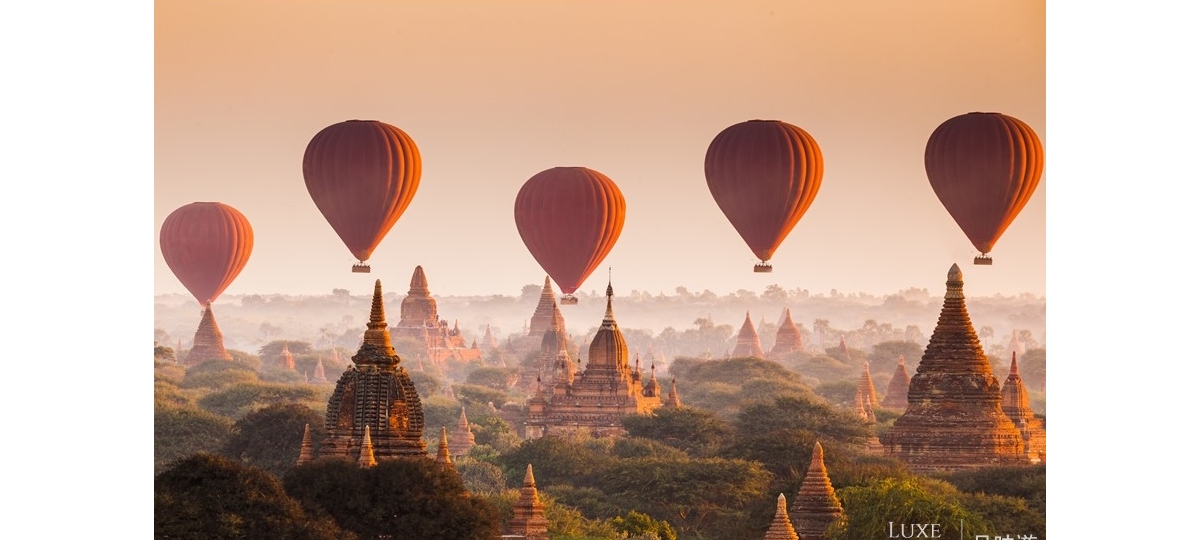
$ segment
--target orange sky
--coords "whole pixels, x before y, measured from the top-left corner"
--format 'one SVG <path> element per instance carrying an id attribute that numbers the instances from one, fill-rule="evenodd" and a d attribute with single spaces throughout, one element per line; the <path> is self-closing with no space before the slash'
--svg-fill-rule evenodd
<path id="1" fill-rule="evenodd" d="M 172 210 L 193 201 L 221 201 L 243 211 L 255 229 L 255 252 L 226 293 L 322 294 L 341 287 L 365 295 L 376 277 L 392 290 L 404 289 L 414 266 L 423 264 L 436 294 L 517 294 L 523 284 L 540 283 L 544 273 L 526 250 L 513 223 L 513 200 L 525 179 L 552 166 L 586 166 L 604 173 L 619 185 L 629 205 L 623 234 L 601 268 L 611 266 L 619 295 L 634 289 L 671 294 L 676 286 L 725 293 L 768 286 L 885 294 L 913 285 L 940 291 L 951 262 L 965 268 L 968 295 L 1046 293 L 1046 174 L 1032 200 L 994 248 L 994 267 L 971 266 L 974 249 L 939 203 L 924 174 L 923 153 L 928 136 L 943 120 L 970 111 L 999 111 L 1027 122 L 1044 141 L 1051 171 L 1055 156 L 1045 131 L 1045 3 L 1024 1 L 790 2 L 343 2 L 249 1 L 160 2 L 155 5 L 155 293 L 186 293 L 158 252 L 158 227 Z M 383 120 L 408 132 L 423 153 L 423 176 L 414 201 L 373 255 L 370 275 L 349 273 L 354 260 L 310 200 L 299 169 L 306 142 L 323 127 L 353 118 Z M 824 184 L 808 212 L 775 254 L 773 274 L 752 274 L 756 260 L 714 203 L 704 180 L 703 159 L 711 138 L 731 124 L 754 118 L 785 120 L 813 134 L 825 156 Z M 597 271 L 580 290 L 603 290 L 605 272 Z"/>

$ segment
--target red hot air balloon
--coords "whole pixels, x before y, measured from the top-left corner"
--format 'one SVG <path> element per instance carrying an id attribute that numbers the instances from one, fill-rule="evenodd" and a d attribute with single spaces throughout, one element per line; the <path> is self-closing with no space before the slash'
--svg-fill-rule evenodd
<path id="1" fill-rule="evenodd" d="M 752 120 L 730 126 L 717 135 L 708 148 L 705 160 L 705 174 L 711 194 L 724 214 L 761 262 L 754 267 L 754 272 L 769 272 L 773 269 L 767 262 L 812 203 L 820 187 L 823 174 L 823 156 L 814 138 L 801 128 L 781 121 Z"/>
<path id="2" fill-rule="evenodd" d="M 253 248 L 253 234 L 250 224 L 243 214 L 228 205 L 216 202 L 195 202 L 176 209 L 164 221 L 160 230 L 160 248 L 168 266 L 180 281 L 202 305 L 213 302 L 237 276 L 246 264 Z"/>
<path id="3" fill-rule="evenodd" d="M 599 265 L 614 245 L 623 227 L 625 212 L 625 200 L 617 185 L 602 173 L 583 167 L 557 167 L 540 172 L 527 180 L 517 195 L 514 212 L 516 225 L 522 239 L 532 255 L 564 293 L 562 304 L 574 304 L 579 301 L 572 294 Z"/>
<path id="4" fill-rule="evenodd" d="M 996 242 L 1030 199 L 1039 184 L 1044 163 L 1044 153 L 1039 138 L 1029 126 L 1020 120 L 1003 114 L 974 112 L 950 118 L 936 128 L 926 145 L 925 158 L 926 172 L 934 192 L 955 221 L 981 254 L 975 258 L 975 264 L 991 265 L 993 259 L 988 255 Z"/>
<path id="5" fill-rule="evenodd" d="M 314 136 L 305 150 L 303 161 L 303 174 L 310 196 L 322 214 L 359 262 L 351 267 L 353 272 L 370 272 L 370 267 L 365 262 L 411 202 L 418 188 L 421 172 L 421 157 L 414 142 L 403 130 L 379 121 L 350 120 L 326 127 Z"/>

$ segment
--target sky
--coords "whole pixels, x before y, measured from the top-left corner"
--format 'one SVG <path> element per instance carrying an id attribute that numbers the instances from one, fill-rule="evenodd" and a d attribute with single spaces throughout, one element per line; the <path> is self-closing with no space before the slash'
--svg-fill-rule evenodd
<path id="1" fill-rule="evenodd" d="M 241 210 L 254 228 L 254 253 L 225 294 L 326 294 L 336 287 L 365 295 L 378 277 L 387 289 L 403 290 L 416 264 L 424 267 L 435 295 L 516 294 L 545 275 L 522 242 L 512 218 L 516 194 L 526 180 L 551 166 L 585 166 L 606 174 L 620 187 L 627 204 L 625 227 L 610 254 L 579 290 L 603 291 L 609 266 L 619 295 L 634 290 L 672 294 L 678 286 L 724 294 L 743 289 L 762 292 L 769 284 L 827 294 L 832 290 L 886 295 L 912 286 L 940 291 L 950 264 L 963 266 L 969 295 L 1046 293 L 1046 186 L 1051 183 L 1055 151 L 1046 131 L 1046 27 L 1044 2 L 1003 0 L 972 1 L 528 2 L 461 1 L 425 2 L 222 1 L 157 3 L 154 15 L 154 225 L 154 293 L 187 293 L 161 257 L 157 231 L 171 211 L 195 201 L 219 201 Z M 927 138 L 942 121 L 972 111 L 1002 112 L 1030 124 L 1045 145 L 1048 167 L 1034 196 L 994 248 L 992 267 L 970 265 L 976 251 L 937 199 L 925 176 L 923 157 Z M 311 201 L 300 169 L 305 146 L 321 128 L 349 119 L 381 120 L 404 130 L 420 148 L 423 171 L 415 199 L 371 256 L 372 274 L 351 274 L 354 259 Z M 753 274 L 757 260 L 715 204 L 705 181 L 703 163 L 708 144 L 725 127 L 751 119 L 783 120 L 810 132 L 822 150 L 826 169 L 817 198 L 773 256 L 774 273 Z"/>

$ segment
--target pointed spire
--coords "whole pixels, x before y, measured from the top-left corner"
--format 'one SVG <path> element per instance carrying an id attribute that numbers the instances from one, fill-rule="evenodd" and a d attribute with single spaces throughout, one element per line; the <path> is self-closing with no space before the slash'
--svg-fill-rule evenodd
<path id="1" fill-rule="evenodd" d="M 358 465 L 363 468 L 369 468 L 378 465 L 374 455 L 374 451 L 370 435 L 370 424 L 364 427 L 364 434 L 360 449 L 360 453 L 358 461 Z"/>
<path id="2" fill-rule="evenodd" d="M 527 469 L 518 501 L 513 505 L 513 517 L 508 524 L 509 533 L 529 539 L 547 539 L 548 520 L 544 518 L 544 505 L 539 498 L 531 464 L 527 464 Z"/>
<path id="3" fill-rule="evenodd" d="M 663 406 L 666 408 L 679 408 L 683 406 L 677 391 L 675 377 L 672 377 L 671 382 L 671 387 Z"/>
<path id="4" fill-rule="evenodd" d="M 454 467 L 450 452 L 446 427 L 442 426 L 440 440 L 435 461 L 439 465 L 446 468 L 454 469 Z"/>
<path id="5" fill-rule="evenodd" d="M 315 382 L 327 382 L 327 380 L 323 366 L 323 361 L 319 356 L 314 366 L 312 380 Z M 336 357 L 336 348 L 334 351 L 335 359 Z"/>
<path id="6" fill-rule="evenodd" d="M 1010 379 L 1014 375 L 1019 376 L 1016 354 L 1015 350 L 1012 354 L 1012 357 L 1010 367 Z"/>
<path id="7" fill-rule="evenodd" d="M 907 372 L 904 355 L 900 355 L 896 369 L 890 382 L 887 388 L 887 394 L 881 405 L 886 408 L 902 409 L 906 408 L 908 403 L 907 398 L 909 387 L 910 378 Z"/>
<path id="8" fill-rule="evenodd" d="M 461 456 L 466 454 L 475 444 L 475 435 L 471 432 L 470 425 L 465 411 L 465 407 L 462 407 L 457 426 L 450 439 L 450 453 L 455 456 Z"/>
<path id="9" fill-rule="evenodd" d="M 612 302 L 613 298 L 613 289 L 611 283 L 611 276 L 606 291 L 607 303 L 606 310 L 602 324 L 602 326 L 608 325 L 609 326 L 615 325 L 615 316 L 613 310 L 613 306 Z"/>
<path id="10" fill-rule="evenodd" d="M 418 265 L 415 268 L 410 281 L 410 289 L 408 294 L 419 294 L 423 295 L 429 293 L 429 286 L 422 266 Z"/>
<path id="11" fill-rule="evenodd" d="M 796 496 L 790 513 L 797 532 L 804 540 L 824 540 L 825 531 L 832 523 L 841 519 L 843 514 L 842 507 L 830 482 L 823 458 L 823 449 L 819 442 L 815 442 L 807 473 Z"/>
<path id="12" fill-rule="evenodd" d="M 758 334 L 751 320 L 749 312 L 747 310 L 743 324 L 739 332 L 736 345 L 732 353 L 733 357 L 746 357 L 765 358 Z"/>
<path id="13" fill-rule="evenodd" d="M 763 540 L 801 540 L 792 525 L 788 515 L 786 498 L 784 494 L 780 493 L 777 499 L 777 504 L 775 516 Z"/>
<path id="14" fill-rule="evenodd" d="M 532 466 L 531 464 L 527 464 L 527 470 L 523 482 L 523 487 L 532 488 L 536 488 L 536 483 L 534 478 Z"/>
<path id="15" fill-rule="evenodd" d="M 879 403 L 870 373 L 870 366 L 868 362 L 863 362 L 863 369 L 860 378 L 859 385 L 867 409 L 873 409 L 878 407 Z"/>
<path id="16" fill-rule="evenodd" d="M 368 329 L 364 334 L 363 340 L 365 345 L 369 344 L 379 347 L 391 348 L 390 335 L 388 331 L 388 325 L 385 318 L 381 280 L 377 279 L 375 283 L 369 322 L 367 324 Z M 423 274 L 421 276 L 423 280 Z"/>
<path id="17" fill-rule="evenodd" d="M 299 456 L 295 464 L 298 465 L 302 465 L 312 461 L 314 456 L 309 424 L 306 422 L 302 438 L 302 442 Z"/>
<path id="18" fill-rule="evenodd" d="M 185 366 L 191 366 L 211 360 L 223 360 L 232 361 L 232 358 L 226 350 L 223 343 L 223 336 L 215 320 L 211 302 L 206 302 L 200 323 L 195 333 L 192 347 L 184 361 Z"/>

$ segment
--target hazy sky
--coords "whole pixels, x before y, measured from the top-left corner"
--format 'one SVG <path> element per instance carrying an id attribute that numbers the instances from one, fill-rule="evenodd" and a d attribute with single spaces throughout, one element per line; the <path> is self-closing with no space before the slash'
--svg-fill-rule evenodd
<path id="1" fill-rule="evenodd" d="M 628 201 L 625 227 L 613 251 L 580 290 L 603 290 L 606 267 L 612 266 L 616 289 L 672 293 L 678 285 L 721 293 L 768 286 L 885 294 L 913 285 L 940 291 L 951 262 L 963 266 L 969 295 L 1046 292 L 1046 174 L 1032 199 L 993 250 L 994 267 L 971 266 L 975 250 L 935 197 L 923 170 L 923 149 L 932 130 L 949 117 L 972 111 L 998 111 L 1026 121 L 1041 137 L 1052 171 L 1055 152 L 1046 135 L 1045 3 L 1028 1 L 530 2 L 300 2 L 290 1 L 159 2 L 155 6 L 154 293 L 187 293 L 165 264 L 158 248 L 158 228 L 172 210 L 195 201 L 221 201 L 243 211 L 253 226 L 256 244 L 248 265 L 225 293 L 323 294 L 340 287 L 365 295 L 376 277 L 390 290 L 403 290 L 415 264 L 424 266 L 435 294 L 517 294 L 523 284 L 540 283 L 545 274 L 525 248 L 513 222 L 514 196 L 528 178 L 549 167 L 586 166 L 612 177 Z M 756 259 L 714 203 L 705 181 L 702 162 L 709 143 L 724 127 L 750 119 L 781 119 L 812 133 L 825 156 L 825 175 L 815 202 L 775 254 L 773 274 L 752 274 Z M 350 274 L 355 261 L 309 198 L 300 169 L 304 148 L 319 129 L 349 119 L 376 119 L 395 125 L 413 137 L 423 157 L 423 174 L 415 199 L 370 259 L 373 274 Z"/>

